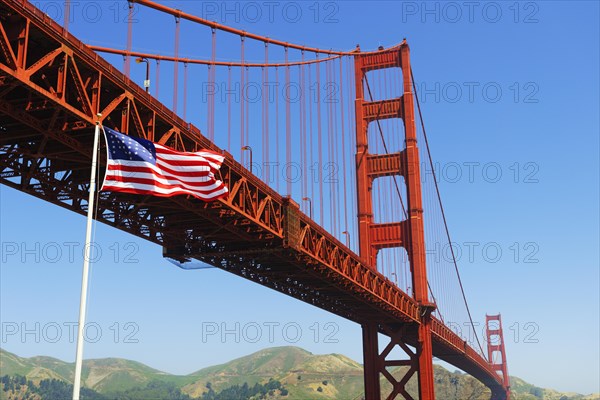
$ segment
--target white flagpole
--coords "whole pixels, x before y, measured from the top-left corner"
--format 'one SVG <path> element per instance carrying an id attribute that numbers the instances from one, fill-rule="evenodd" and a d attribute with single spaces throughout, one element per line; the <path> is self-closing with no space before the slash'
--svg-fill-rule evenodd
<path id="1" fill-rule="evenodd" d="M 89 195 L 87 218 L 86 241 L 85 240 L 83 267 L 81 292 L 76 353 L 75 372 L 73 390 L 73 400 L 79 400 L 80 396 L 81 376 L 83 355 L 84 335 L 84 329 L 87 300 L 88 282 L 91 246 L 91 239 L 96 186 L 97 157 L 99 142 L 100 122 L 97 120 L 95 128 L 91 172 Z M 99 113 L 97 117 L 102 117 Z"/>

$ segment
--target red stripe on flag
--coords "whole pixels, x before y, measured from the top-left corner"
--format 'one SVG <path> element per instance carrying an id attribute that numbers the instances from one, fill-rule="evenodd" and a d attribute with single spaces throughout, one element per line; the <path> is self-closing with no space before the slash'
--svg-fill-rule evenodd
<path id="1" fill-rule="evenodd" d="M 138 172 L 143 173 L 152 173 L 158 176 L 180 178 L 198 178 L 203 177 L 214 178 L 214 175 L 210 171 L 205 171 L 183 172 L 169 169 L 165 167 L 155 166 L 160 172 L 158 172 L 148 166 L 139 165 L 141 166 L 124 165 L 119 163 L 110 163 L 108 166 L 108 171 L 112 171 L 119 170 L 134 173 Z M 161 173 L 163 171 L 167 172 L 170 174 Z"/>
<path id="2" fill-rule="evenodd" d="M 183 187 L 190 190 L 202 192 L 211 192 L 217 189 L 211 188 L 207 190 L 202 189 L 208 187 L 215 186 L 218 181 L 213 180 L 208 182 L 197 183 L 195 182 L 181 182 L 181 180 L 179 184 L 165 184 L 158 181 L 156 179 L 124 176 L 111 174 L 106 176 L 105 181 L 111 181 L 127 183 L 136 183 L 148 185 L 152 185 L 159 188 L 168 189 L 179 188 Z"/>

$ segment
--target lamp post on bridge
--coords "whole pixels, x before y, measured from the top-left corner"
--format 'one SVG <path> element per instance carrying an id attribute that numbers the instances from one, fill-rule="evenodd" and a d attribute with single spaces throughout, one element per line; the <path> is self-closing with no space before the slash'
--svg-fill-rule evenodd
<path id="1" fill-rule="evenodd" d="M 342 234 L 346 236 L 346 244 L 349 249 L 350 247 L 350 235 L 348 231 L 343 231 Z"/>
<path id="2" fill-rule="evenodd" d="M 140 57 L 135 60 L 135 62 L 139 64 L 143 62 L 146 63 L 146 77 L 144 82 L 144 86 L 147 94 L 148 93 L 149 93 L 150 82 L 149 75 L 150 71 L 149 60 L 144 57 Z"/>
<path id="3" fill-rule="evenodd" d="M 307 201 L 309 205 L 309 216 L 312 220 L 313 217 L 312 212 L 312 202 L 311 198 L 307 197 L 303 197 L 302 199 L 303 201 Z"/>
<path id="4" fill-rule="evenodd" d="M 249 151 L 250 157 L 249 170 L 252 174 L 253 155 L 253 154 L 251 146 L 246 145 L 241 148 L 243 152 L 244 150 Z"/>

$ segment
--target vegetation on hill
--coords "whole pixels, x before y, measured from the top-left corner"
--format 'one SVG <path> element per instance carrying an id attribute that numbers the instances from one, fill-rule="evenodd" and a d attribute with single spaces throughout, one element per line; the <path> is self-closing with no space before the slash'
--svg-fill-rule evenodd
<path id="1" fill-rule="evenodd" d="M 250 387 L 246 382 L 242 385 L 233 385 L 217 393 L 212 388 L 212 384 L 208 383 L 206 387 L 209 390 L 200 397 L 201 400 L 220 400 L 243 399 L 264 399 L 271 398 L 275 396 L 280 397 L 286 397 L 288 392 L 279 381 L 271 379 L 265 384 L 256 384 Z"/>
<path id="2" fill-rule="evenodd" d="M 73 390 L 73 386 L 60 380 L 52 379 L 45 379 L 36 384 L 20 375 L 12 376 L 5 375 L 0 378 L 0 400 L 59 400 L 72 398 Z M 106 397 L 90 389 L 82 388 L 81 393 L 81 400 L 108 400 Z"/>
<path id="3" fill-rule="evenodd" d="M 279 347 L 265 349 L 250 355 L 183 376 L 170 375 L 133 361 L 112 358 L 99 360 L 85 360 L 83 369 L 84 399 L 103 400 L 131 400 L 162 399 L 185 400 L 198 399 L 202 400 L 317 399 L 344 399 L 359 400 L 363 398 L 363 384 L 362 365 L 342 355 L 337 354 L 317 355 L 296 347 Z M 0 349 L 0 370 L 4 376 L 1 381 L 0 400 L 60 400 L 71 397 L 74 364 L 48 357 L 22 358 Z M 489 400 L 489 390 L 475 379 L 458 371 L 452 372 L 435 365 L 434 372 L 437 398 L 447 400 Z M 600 396 L 558 392 L 553 390 L 540 388 L 513 377 L 511 382 L 514 400 L 600 400 Z M 417 387 L 416 376 L 412 377 L 406 388 L 416 399 Z M 403 372 L 402 367 L 389 371 L 395 376 L 401 376 Z M 391 390 L 390 384 L 382 377 L 382 389 Z"/>
<path id="4" fill-rule="evenodd" d="M 5 376 L 0 377 L 0 400 L 63 400 L 72 398 L 73 385 L 54 379 L 45 379 L 36 384 L 22 376 Z M 152 381 L 142 387 L 129 389 L 121 392 L 114 392 L 104 395 L 90 389 L 82 388 L 81 393 L 81 400 L 146 400 L 150 399 L 163 400 L 193 400 L 190 396 L 183 394 L 175 384 L 168 382 Z M 208 384 L 207 391 L 198 400 L 258 400 L 271 398 L 275 396 L 280 397 L 287 397 L 287 391 L 279 381 L 271 380 L 265 384 L 256 384 L 250 387 L 246 382 L 242 385 L 234 385 L 217 393 Z"/>

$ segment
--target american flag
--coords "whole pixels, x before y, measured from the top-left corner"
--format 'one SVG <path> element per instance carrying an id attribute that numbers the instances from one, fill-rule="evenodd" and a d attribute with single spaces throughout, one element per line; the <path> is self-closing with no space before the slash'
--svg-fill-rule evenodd
<path id="1" fill-rule="evenodd" d="M 150 141 L 125 135 L 109 128 L 103 128 L 107 146 L 108 156 L 106 176 L 101 190 L 105 190 L 167 197 L 177 195 L 190 195 L 205 201 L 211 201 L 228 196 L 228 188 L 219 180 L 215 177 L 225 157 L 207 150 L 203 150 L 196 152 L 180 152 Z"/>

